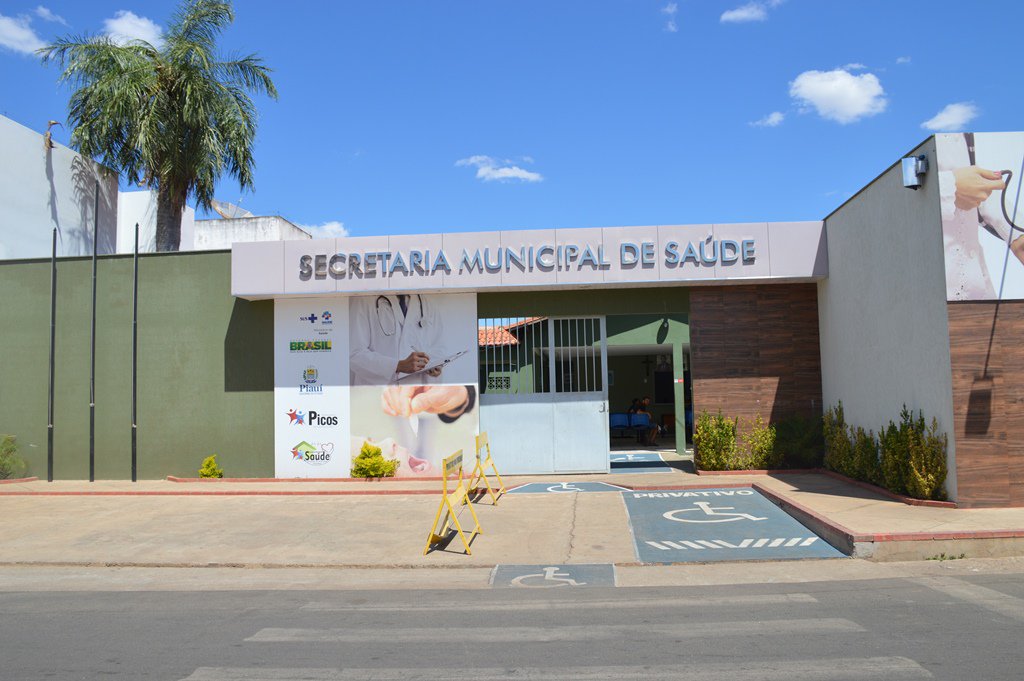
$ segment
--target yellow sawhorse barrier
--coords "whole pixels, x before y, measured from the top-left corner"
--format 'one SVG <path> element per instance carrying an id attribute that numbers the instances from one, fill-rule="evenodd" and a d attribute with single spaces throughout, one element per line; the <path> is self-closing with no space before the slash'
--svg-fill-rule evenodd
<path id="1" fill-rule="evenodd" d="M 479 488 L 479 484 L 483 482 L 492 500 L 492 505 L 497 505 L 498 498 L 506 492 L 504 484 L 491 455 L 487 433 L 485 432 L 476 436 L 475 440 L 476 454 L 476 463 L 470 478 L 471 482 L 469 486 L 470 491 L 475 491 Z M 488 468 L 492 470 L 494 475 L 497 479 L 499 487 L 496 494 L 487 476 Z"/>
<path id="2" fill-rule="evenodd" d="M 424 551 L 424 556 L 428 553 L 433 545 L 446 541 L 452 529 L 456 530 L 464 545 L 467 556 L 471 554 L 470 543 L 475 536 L 482 533 L 477 517 L 471 503 L 468 503 L 468 490 L 464 483 L 462 463 L 464 453 L 460 450 L 454 454 L 443 459 L 443 468 L 444 472 L 441 503 L 432 525 Z M 468 538 L 464 532 L 459 522 L 456 507 L 463 505 L 467 505 L 474 522 L 474 527 Z M 449 477 L 454 475 L 457 470 L 458 476 L 458 483 L 454 490 L 449 491 L 448 486 Z"/>

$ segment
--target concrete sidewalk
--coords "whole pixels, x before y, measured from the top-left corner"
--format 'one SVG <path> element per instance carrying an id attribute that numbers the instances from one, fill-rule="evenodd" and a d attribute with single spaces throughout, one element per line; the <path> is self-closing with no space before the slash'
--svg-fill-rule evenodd
<path id="1" fill-rule="evenodd" d="M 473 555 L 462 555 L 459 542 L 423 557 L 424 542 L 440 499 L 440 481 L 348 482 L 159 482 L 35 482 L 0 485 L 0 511 L 8 522 L 0 549 L 0 565 L 240 566 L 317 568 L 328 567 L 479 567 L 500 564 L 612 563 L 623 567 L 637 562 L 622 493 L 507 494 L 495 508 L 486 499 L 475 505 L 484 533 L 473 542 Z M 921 559 L 940 555 L 978 557 L 1024 555 L 1024 508 L 968 510 L 909 506 L 827 476 L 814 474 L 698 476 L 677 469 L 669 473 L 621 474 L 561 477 L 525 476 L 505 479 L 509 487 L 530 482 L 599 481 L 630 488 L 705 488 L 753 485 L 833 543 L 850 542 L 846 552 L 879 560 Z"/>

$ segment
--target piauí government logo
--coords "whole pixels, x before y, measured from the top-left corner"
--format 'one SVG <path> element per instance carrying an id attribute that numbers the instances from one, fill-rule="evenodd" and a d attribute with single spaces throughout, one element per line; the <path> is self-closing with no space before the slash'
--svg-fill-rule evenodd
<path id="1" fill-rule="evenodd" d="M 318 395 L 323 394 L 323 386 L 319 384 L 318 377 L 318 369 L 314 366 L 307 366 L 302 373 L 302 383 L 299 384 L 299 394 L 306 395 Z"/>
<path id="2" fill-rule="evenodd" d="M 291 449 L 291 453 L 293 457 L 293 461 L 302 461 L 312 465 L 324 465 L 330 461 L 333 450 L 334 444 L 329 442 L 319 443 L 319 447 L 313 445 L 303 440 Z"/>

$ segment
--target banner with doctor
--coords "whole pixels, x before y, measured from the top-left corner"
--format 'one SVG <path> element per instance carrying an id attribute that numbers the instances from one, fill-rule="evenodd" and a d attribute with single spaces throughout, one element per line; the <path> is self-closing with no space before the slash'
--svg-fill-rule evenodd
<path id="1" fill-rule="evenodd" d="M 478 431 L 476 294 L 414 294 L 356 296 L 349 299 L 348 340 L 348 376 L 350 388 L 350 457 L 354 460 L 365 444 L 380 448 L 385 458 L 399 461 L 398 477 L 439 477 L 442 458 L 464 448 L 468 462 L 472 455 L 473 437 Z"/>
<path id="2" fill-rule="evenodd" d="M 1024 299 L 1024 210 L 1021 180 L 1024 173 L 1024 133 L 959 133 L 936 135 L 936 146 L 946 273 L 947 301 Z"/>

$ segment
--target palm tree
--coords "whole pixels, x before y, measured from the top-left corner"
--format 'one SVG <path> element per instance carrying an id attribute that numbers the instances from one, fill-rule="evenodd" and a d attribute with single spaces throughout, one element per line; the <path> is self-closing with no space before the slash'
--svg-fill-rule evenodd
<path id="1" fill-rule="evenodd" d="M 81 152 L 123 172 L 129 182 L 155 188 L 158 194 L 156 244 L 158 252 L 179 250 L 181 217 L 187 199 L 192 196 L 199 206 L 210 209 L 216 181 L 225 173 L 237 179 L 243 190 L 253 187 L 253 148 L 258 116 L 249 92 L 262 93 L 276 99 L 278 95 L 267 68 L 256 54 L 220 60 L 216 54 L 216 38 L 235 18 L 229 0 L 184 0 L 175 13 L 162 46 L 139 40 L 119 45 L 106 36 L 67 36 L 38 51 L 44 62 L 57 61 L 63 70 L 60 80 L 77 88 L 69 101 L 69 122 L 72 128 L 72 145 Z"/>

